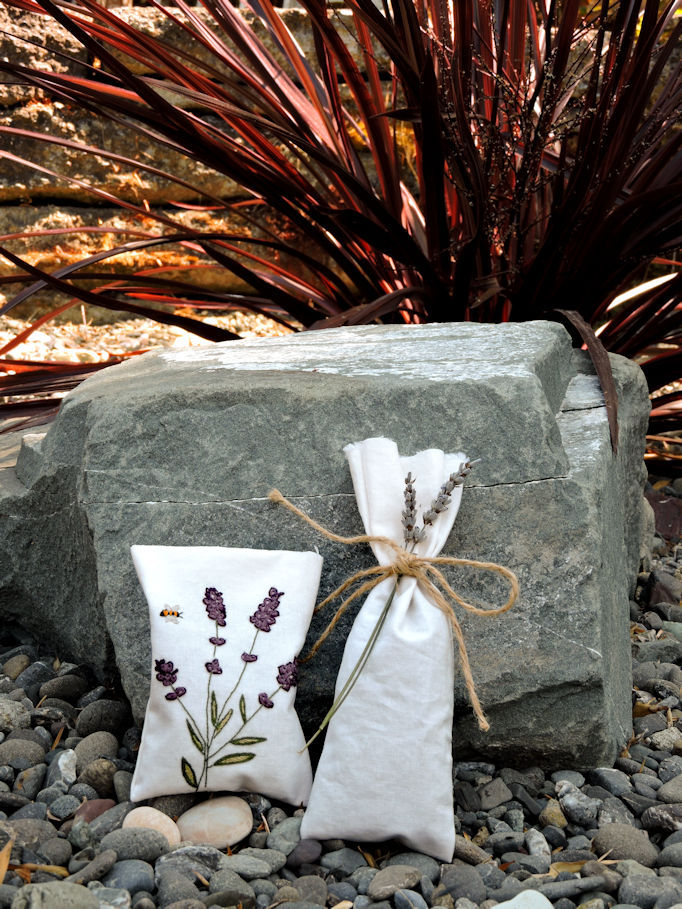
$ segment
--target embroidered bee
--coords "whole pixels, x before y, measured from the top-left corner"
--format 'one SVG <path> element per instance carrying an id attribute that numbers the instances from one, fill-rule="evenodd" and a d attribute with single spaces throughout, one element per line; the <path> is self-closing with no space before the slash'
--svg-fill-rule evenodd
<path id="1" fill-rule="evenodd" d="M 175 624 L 179 624 L 179 619 L 182 618 L 183 613 L 176 607 L 165 606 L 160 612 L 159 615 L 164 618 L 166 622 L 171 622 Z"/>

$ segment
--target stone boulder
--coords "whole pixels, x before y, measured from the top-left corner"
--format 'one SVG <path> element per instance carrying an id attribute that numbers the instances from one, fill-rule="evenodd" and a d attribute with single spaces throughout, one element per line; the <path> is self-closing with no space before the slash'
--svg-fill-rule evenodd
<path id="1" fill-rule="evenodd" d="M 493 729 L 486 735 L 477 731 L 460 678 L 456 688 L 456 755 L 482 754 L 507 763 L 587 767 L 611 762 L 631 732 L 628 597 L 634 586 L 647 513 L 642 493 L 645 472 L 642 459 L 649 402 L 642 372 L 630 360 L 611 357 L 619 395 L 620 442 L 617 456 L 612 454 L 602 393 L 585 353 L 573 351 L 567 332 L 553 322 L 496 325 L 459 324 L 346 328 L 267 340 L 232 342 L 185 351 L 152 353 L 98 373 L 69 394 L 48 434 L 25 437 L 16 466 L 0 471 L 0 616 L 30 629 L 66 658 L 92 662 L 102 675 L 117 668 L 138 720 L 143 716 L 149 684 L 150 658 L 147 610 L 128 551 L 131 543 L 317 549 L 324 557 L 322 595 L 373 560 L 366 546 L 346 547 L 325 539 L 266 497 L 275 486 L 313 517 L 342 535 L 362 531 L 342 446 L 379 434 L 394 438 L 403 454 L 434 446 L 483 458 L 467 482 L 460 512 L 443 553 L 507 565 L 519 575 L 522 597 L 511 612 L 494 620 L 461 615 L 478 690 Z M 357 609 L 350 609 L 314 662 L 306 665 L 296 704 L 309 732 L 329 707 L 345 637 Z M 450 576 L 462 596 L 500 602 L 505 589 L 463 570 Z M 315 640 L 328 617 L 316 617 L 308 641 Z"/>

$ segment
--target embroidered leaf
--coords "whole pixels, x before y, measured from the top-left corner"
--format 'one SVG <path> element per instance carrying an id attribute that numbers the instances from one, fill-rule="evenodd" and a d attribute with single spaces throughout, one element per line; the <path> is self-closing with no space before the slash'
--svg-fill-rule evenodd
<path id="1" fill-rule="evenodd" d="M 198 733 L 189 720 L 186 720 L 186 724 L 193 744 L 202 755 L 204 754 L 204 745 L 202 740 Z"/>
<path id="2" fill-rule="evenodd" d="M 252 745 L 266 741 L 268 740 L 263 737 L 250 737 L 246 737 L 234 738 L 230 740 L 231 745 L 232 744 L 241 746 Z"/>
<path id="3" fill-rule="evenodd" d="M 244 695 L 241 695 L 239 703 L 239 707 L 242 720 L 245 724 L 247 721 L 246 704 Z"/>
<path id="4" fill-rule="evenodd" d="M 213 726 L 215 727 L 217 723 L 218 711 L 218 706 L 216 697 L 215 692 L 211 692 L 211 721 Z"/>
<path id="5" fill-rule="evenodd" d="M 213 766 L 222 766 L 246 762 L 251 760 L 256 756 L 254 753 L 246 752 L 240 752 L 225 756 L 217 760 Z"/>
<path id="6" fill-rule="evenodd" d="M 216 734 L 219 734 L 225 727 L 229 722 L 234 712 L 231 707 L 227 712 L 223 718 L 216 727 Z"/>
<path id="7" fill-rule="evenodd" d="M 181 760 L 181 767 L 183 776 L 188 785 L 195 789 L 198 789 L 198 783 L 195 772 L 189 762 L 183 757 Z"/>

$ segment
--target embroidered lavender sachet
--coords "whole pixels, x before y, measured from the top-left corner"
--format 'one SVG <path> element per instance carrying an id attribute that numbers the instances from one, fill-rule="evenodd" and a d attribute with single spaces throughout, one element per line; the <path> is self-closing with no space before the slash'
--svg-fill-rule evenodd
<path id="1" fill-rule="evenodd" d="M 137 802 L 154 796 L 195 791 L 255 791 L 294 805 L 306 804 L 312 781 L 310 762 L 294 703 L 297 679 L 296 658 L 305 640 L 318 589 L 322 560 L 316 553 L 204 547 L 133 546 L 130 551 L 149 606 L 152 656 L 151 688 L 138 758 L 131 789 L 131 799 Z"/>
<path id="2" fill-rule="evenodd" d="M 395 837 L 413 849 L 447 862 L 453 858 L 455 839 L 452 774 L 452 731 L 454 684 L 454 659 L 451 627 L 446 616 L 430 603 L 414 577 L 402 577 L 389 605 L 396 580 L 387 578 L 369 593 L 348 636 L 336 686 L 337 699 L 364 651 L 386 605 L 390 607 L 373 650 L 352 689 L 330 721 L 301 832 L 303 838 L 379 841 Z M 394 441 L 377 437 L 345 447 L 359 509 L 367 534 L 387 537 L 402 545 L 404 535 L 405 475 L 413 474 L 417 512 L 426 510 L 449 475 L 466 461 L 466 456 L 428 449 L 412 457 L 401 457 Z M 437 556 L 447 540 L 461 502 L 461 485 L 452 490 L 448 507 L 414 548 L 416 555 Z M 396 554 L 384 544 L 373 543 L 371 547 L 380 565 L 391 565 Z"/>

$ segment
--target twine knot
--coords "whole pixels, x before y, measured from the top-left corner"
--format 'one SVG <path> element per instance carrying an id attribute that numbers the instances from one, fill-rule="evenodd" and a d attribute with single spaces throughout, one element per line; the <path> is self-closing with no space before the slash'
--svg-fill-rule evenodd
<path id="1" fill-rule="evenodd" d="M 361 583 L 341 604 L 325 629 L 311 648 L 307 656 L 298 662 L 307 662 L 315 655 L 352 602 L 387 579 L 394 576 L 397 585 L 402 577 L 415 577 L 432 605 L 444 614 L 450 624 L 458 649 L 462 671 L 471 703 L 481 729 L 487 732 L 490 727 L 482 709 L 476 690 L 462 628 L 454 612 L 453 603 L 476 615 L 490 617 L 501 615 L 513 606 L 519 596 L 519 584 L 515 574 L 504 566 L 493 563 L 442 556 L 428 556 L 411 553 L 388 537 L 364 534 L 346 538 L 325 528 L 291 503 L 278 490 L 274 489 L 269 494 L 270 500 L 285 507 L 328 539 L 346 545 L 365 543 L 381 544 L 393 551 L 393 562 L 387 566 L 377 565 L 357 572 L 345 581 L 315 608 L 315 614 L 356 584 Z M 500 607 L 489 609 L 476 606 L 464 600 L 451 586 L 438 566 L 469 566 L 504 577 L 511 587 L 507 601 Z M 313 738 L 321 732 L 333 712 L 340 704 L 336 703 Z M 376 627 L 371 638 L 375 641 L 380 628 Z"/>
<path id="2" fill-rule="evenodd" d="M 401 576 L 408 577 L 422 578 L 425 573 L 425 563 L 423 558 L 400 547 L 395 553 L 395 560 L 387 569 L 399 579 Z"/>

